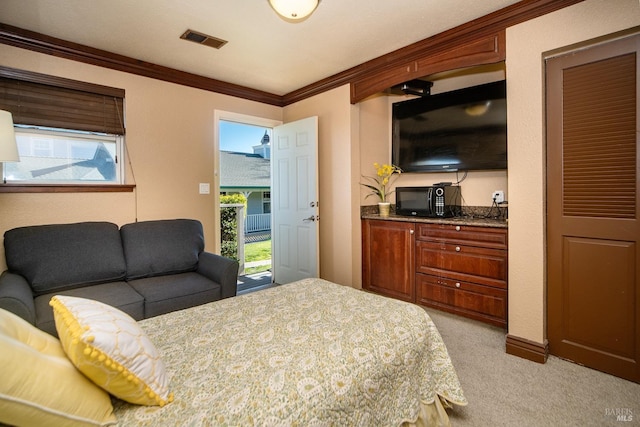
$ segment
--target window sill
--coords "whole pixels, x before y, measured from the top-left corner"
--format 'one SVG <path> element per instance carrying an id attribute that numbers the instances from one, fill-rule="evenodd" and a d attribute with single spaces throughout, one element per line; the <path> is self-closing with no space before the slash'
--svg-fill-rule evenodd
<path id="1" fill-rule="evenodd" d="M 121 185 L 115 184 L 93 185 L 81 184 L 83 185 L 71 184 L 20 184 L 8 183 L 6 184 L 0 184 L 0 193 L 76 193 L 99 192 L 132 192 L 136 185 Z"/>

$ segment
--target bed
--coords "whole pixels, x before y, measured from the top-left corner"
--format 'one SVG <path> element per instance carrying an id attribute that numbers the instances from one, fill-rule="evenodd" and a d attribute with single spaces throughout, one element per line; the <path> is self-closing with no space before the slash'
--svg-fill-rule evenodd
<path id="1" fill-rule="evenodd" d="M 468 404 L 441 337 L 425 310 L 415 305 L 379 296 L 319 279 L 306 279 L 300 281 L 144 320 L 139 323 L 160 352 L 167 368 L 175 401 L 163 407 L 133 405 L 119 400 L 114 402 L 114 410 L 120 426 L 207 425 L 252 426 L 348 426 L 449 425 L 445 407 Z"/>

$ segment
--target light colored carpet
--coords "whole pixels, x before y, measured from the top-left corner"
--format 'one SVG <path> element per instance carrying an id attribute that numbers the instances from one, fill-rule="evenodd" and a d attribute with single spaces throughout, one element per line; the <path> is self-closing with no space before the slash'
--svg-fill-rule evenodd
<path id="1" fill-rule="evenodd" d="M 505 330 L 478 322 L 428 308 L 427 311 L 438 328 L 445 342 L 469 404 L 465 407 L 456 407 L 448 412 L 453 426 L 535 426 L 631 426 L 640 425 L 640 385 L 551 356 L 545 364 L 539 364 L 505 353 Z M 618 420 L 617 415 L 625 415 L 628 421 Z"/>

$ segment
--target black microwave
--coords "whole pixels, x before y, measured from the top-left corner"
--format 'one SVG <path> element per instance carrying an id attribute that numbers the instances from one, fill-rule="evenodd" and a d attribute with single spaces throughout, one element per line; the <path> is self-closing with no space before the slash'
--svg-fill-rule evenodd
<path id="1" fill-rule="evenodd" d="M 428 187 L 400 187 L 396 188 L 396 214 L 400 215 L 426 217 L 445 218 L 453 217 L 461 215 L 461 187 L 450 185 L 437 185 Z"/>

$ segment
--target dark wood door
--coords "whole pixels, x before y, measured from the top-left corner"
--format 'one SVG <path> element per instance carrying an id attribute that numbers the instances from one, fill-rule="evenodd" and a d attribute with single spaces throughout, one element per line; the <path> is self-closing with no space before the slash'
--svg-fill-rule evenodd
<path id="1" fill-rule="evenodd" d="M 363 244 L 363 288 L 380 294 L 410 302 L 415 302 L 415 247 L 414 224 L 405 222 L 378 220 L 364 220 L 362 224 Z"/>
<path id="2" fill-rule="evenodd" d="M 547 88 L 547 266 L 548 337 L 550 353 L 629 380 L 640 382 L 640 260 L 638 212 L 638 50 L 640 37 L 636 35 L 579 49 L 566 55 L 548 59 L 546 66 Z"/>

